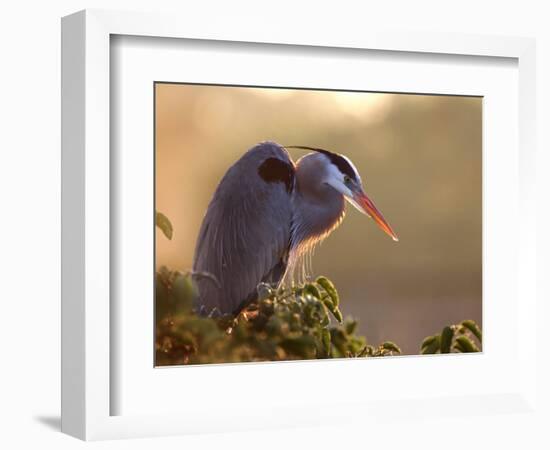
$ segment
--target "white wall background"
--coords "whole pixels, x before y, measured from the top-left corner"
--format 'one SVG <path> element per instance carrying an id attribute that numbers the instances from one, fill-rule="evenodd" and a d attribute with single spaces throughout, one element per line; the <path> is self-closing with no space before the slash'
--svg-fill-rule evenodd
<path id="1" fill-rule="evenodd" d="M 543 234 L 549 227 L 549 177 L 545 174 L 550 168 L 548 124 L 550 120 L 550 16 L 545 1 L 462 0 L 458 2 L 430 1 L 305 1 L 213 1 L 73 0 L 41 1 L 21 0 L 3 3 L 0 13 L 0 146 L 2 158 L 0 165 L 0 191 L 3 214 L 0 224 L 1 303 L 0 326 L 1 345 L 0 400 L 0 447 L 8 449 L 43 447 L 64 449 L 82 447 L 86 444 L 59 433 L 60 285 L 60 17 L 83 8 L 129 9 L 146 11 L 177 10 L 206 21 L 211 14 L 224 15 L 238 27 L 240 21 L 255 20 L 279 24 L 282 30 L 289 27 L 355 28 L 358 32 L 372 26 L 430 31 L 452 31 L 538 37 L 538 97 L 539 201 L 539 247 L 548 250 L 548 238 Z M 390 448 L 415 445 L 421 448 L 548 448 L 550 438 L 544 430 L 550 420 L 533 421 L 526 417 L 508 415 L 490 418 L 458 419 L 424 423 L 414 420 L 372 431 L 367 423 L 362 430 L 348 428 L 285 430 L 278 432 L 186 437 L 155 440 L 105 442 L 90 444 L 97 448 L 149 448 L 161 446 L 177 446 L 181 448 L 297 448 L 305 446 L 323 448 Z M 548 334 L 539 328 L 542 374 L 548 381 Z M 548 282 L 541 278 L 548 272 L 539 256 L 540 288 L 548 293 Z M 550 406 L 548 383 L 543 382 L 540 391 Z M 542 304 L 541 326 L 550 308 Z"/>

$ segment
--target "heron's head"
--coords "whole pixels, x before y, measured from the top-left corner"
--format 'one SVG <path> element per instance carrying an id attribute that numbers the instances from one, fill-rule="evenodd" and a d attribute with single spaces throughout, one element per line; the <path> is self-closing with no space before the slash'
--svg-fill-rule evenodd
<path id="1" fill-rule="evenodd" d="M 379 227 L 395 241 L 398 241 L 398 237 L 370 198 L 365 193 L 360 175 L 351 160 L 343 155 L 316 148 L 297 146 L 290 146 L 286 148 L 298 148 L 312 150 L 318 153 L 311 155 L 316 161 L 323 168 L 321 182 L 331 187 L 343 195 L 345 199 L 361 212 L 372 218 Z"/>

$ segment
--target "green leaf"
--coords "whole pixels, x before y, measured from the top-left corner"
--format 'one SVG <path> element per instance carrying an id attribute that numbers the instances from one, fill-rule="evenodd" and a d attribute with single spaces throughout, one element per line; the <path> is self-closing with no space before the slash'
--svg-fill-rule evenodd
<path id="1" fill-rule="evenodd" d="M 327 329 L 323 329 L 322 332 L 322 341 L 325 354 L 329 358 L 331 354 L 331 338 L 330 331 Z"/>
<path id="2" fill-rule="evenodd" d="M 435 335 L 431 336 L 426 337 L 422 342 L 421 347 L 422 348 L 423 348 L 430 345 L 431 344 L 436 340 L 437 336 Z"/>
<path id="3" fill-rule="evenodd" d="M 451 327 L 449 326 L 445 326 L 442 331 L 440 339 L 440 349 L 441 353 L 450 353 L 450 350 L 454 333 Z"/>
<path id="4" fill-rule="evenodd" d="M 322 301 L 323 303 L 326 307 L 332 314 L 339 323 L 343 323 L 343 317 L 341 312 L 338 307 L 333 304 L 330 298 L 325 296 Z"/>
<path id="5" fill-rule="evenodd" d="M 455 345 L 455 349 L 463 353 L 478 352 L 480 351 L 471 339 L 470 340 L 467 336 L 461 335 L 456 338 Z"/>
<path id="6" fill-rule="evenodd" d="M 339 323 L 342 323 L 343 321 L 343 317 L 341 312 L 337 306 L 333 311 L 331 311 L 334 316 Z"/>
<path id="7" fill-rule="evenodd" d="M 166 282 L 160 273 L 157 273 L 156 277 L 155 288 L 155 311 L 156 317 L 162 318 L 168 315 L 173 312 L 173 306 L 170 300 L 168 289 Z"/>
<path id="8" fill-rule="evenodd" d="M 482 341 L 482 333 L 475 321 L 471 320 L 466 320 L 461 323 L 465 328 L 466 328 L 478 339 L 481 344 Z"/>
<path id="9" fill-rule="evenodd" d="M 333 283 L 325 277 L 321 276 L 316 279 L 316 283 L 321 286 L 330 297 L 335 306 L 339 306 L 339 296 L 335 287 Z"/>
<path id="10" fill-rule="evenodd" d="M 173 233 L 173 228 L 171 223 L 167 217 L 163 214 L 157 211 L 156 214 L 156 226 L 160 228 L 164 235 L 170 240 L 172 239 Z"/>
<path id="11" fill-rule="evenodd" d="M 286 351 L 300 357 L 307 358 L 315 358 L 316 343 L 315 339 L 311 336 L 307 335 L 303 335 L 297 337 L 287 338 L 280 342 L 281 347 Z"/>
<path id="12" fill-rule="evenodd" d="M 437 335 L 434 336 L 431 336 L 425 339 L 424 340 L 422 344 L 421 354 L 436 354 L 440 347 L 440 337 Z"/>
<path id="13" fill-rule="evenodd" d="M 321 299 L 321 294 L 319 290 L 315 284 L 311 283 L 307 283 L 304 287 L 304 292 L 308 293 L 312 296 L 318 299 Z"/>
<path id="14" fill-rule="evenodd" d="M 382 347 L 386 350 L 401 354 L 401 349 L 394 343 L 390 341 L 385 341 L 384 343 L 383 341 Z"/>
<path id="15" fill-rule="evenodd" d="M 353 320 L 347 320 L 346 324 L 345 325 L 345 329 L 347 334 L 350 335 L 354 334 L 357 329 L 358 323 L 357 321 Z"/>
<path id="16" fill-rule="evenodd" d="M 333 302 L 329 296 L 324 296 L 322 299 L 322 303 L 325 305 L 328 310 L 332 312 L 336 308 Z"/>
<path id="17" fill-rule="evenodd" d="M 196 295 L 195 289 L 192 282 L 191 277 L 180 274 L 175 277 L 172 289 L 175 299 L 175 313 L 186 313 L 192 311 L 193 300 Z"/>

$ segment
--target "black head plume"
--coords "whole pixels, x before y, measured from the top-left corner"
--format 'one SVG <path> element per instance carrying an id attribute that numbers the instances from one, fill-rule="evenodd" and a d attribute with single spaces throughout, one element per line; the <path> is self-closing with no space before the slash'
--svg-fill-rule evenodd
<path id="1" fill-rule="evenodd" d="M 283 146 L 286 148 L 292 148 L 297 149 L 308 150 L 318 152 L 324 154 L 330 161 L 334 165 L 340 170 L 340 172 L 350 177 L 353 181 L 359 182 L 358 176 L 356 171 L 347 158 L 337 153 L 332 152 L 324 149 L 311 147 L 307 146 L 291 145 L 289 146 Z"/>

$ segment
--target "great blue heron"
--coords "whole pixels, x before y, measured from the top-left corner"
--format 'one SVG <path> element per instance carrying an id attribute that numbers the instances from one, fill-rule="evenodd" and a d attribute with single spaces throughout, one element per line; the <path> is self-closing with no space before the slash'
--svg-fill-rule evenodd
<path id="1" fill-rule="evenodd" d="M 311 252 L 315 245 L 329 235 L 343 220 L 345 212 L 345 199 L 362 212 L 371 217 L 383 231 L 397 242 L 397 236 L 373 203 L 364 192 L 358 171 L 347 157 L 322 149 L 300 146 L 282 146 L 274 142 L 262 142 L 250 149 L 228 169 L 218 186 L 210 202 L 201 226 L 195 251 L 193 269 L 197 273 L 209 273 L 214 277 L 197 277 L 198 296 L 194 308 L 201 314 L 219 313 L 224 314 L 235 314 L 256 298 L 257 286 L 262 282 L 277 285 Z M 297 148 L 314 151 L 301 158 L 294 164 L 286 148 Z"/>

